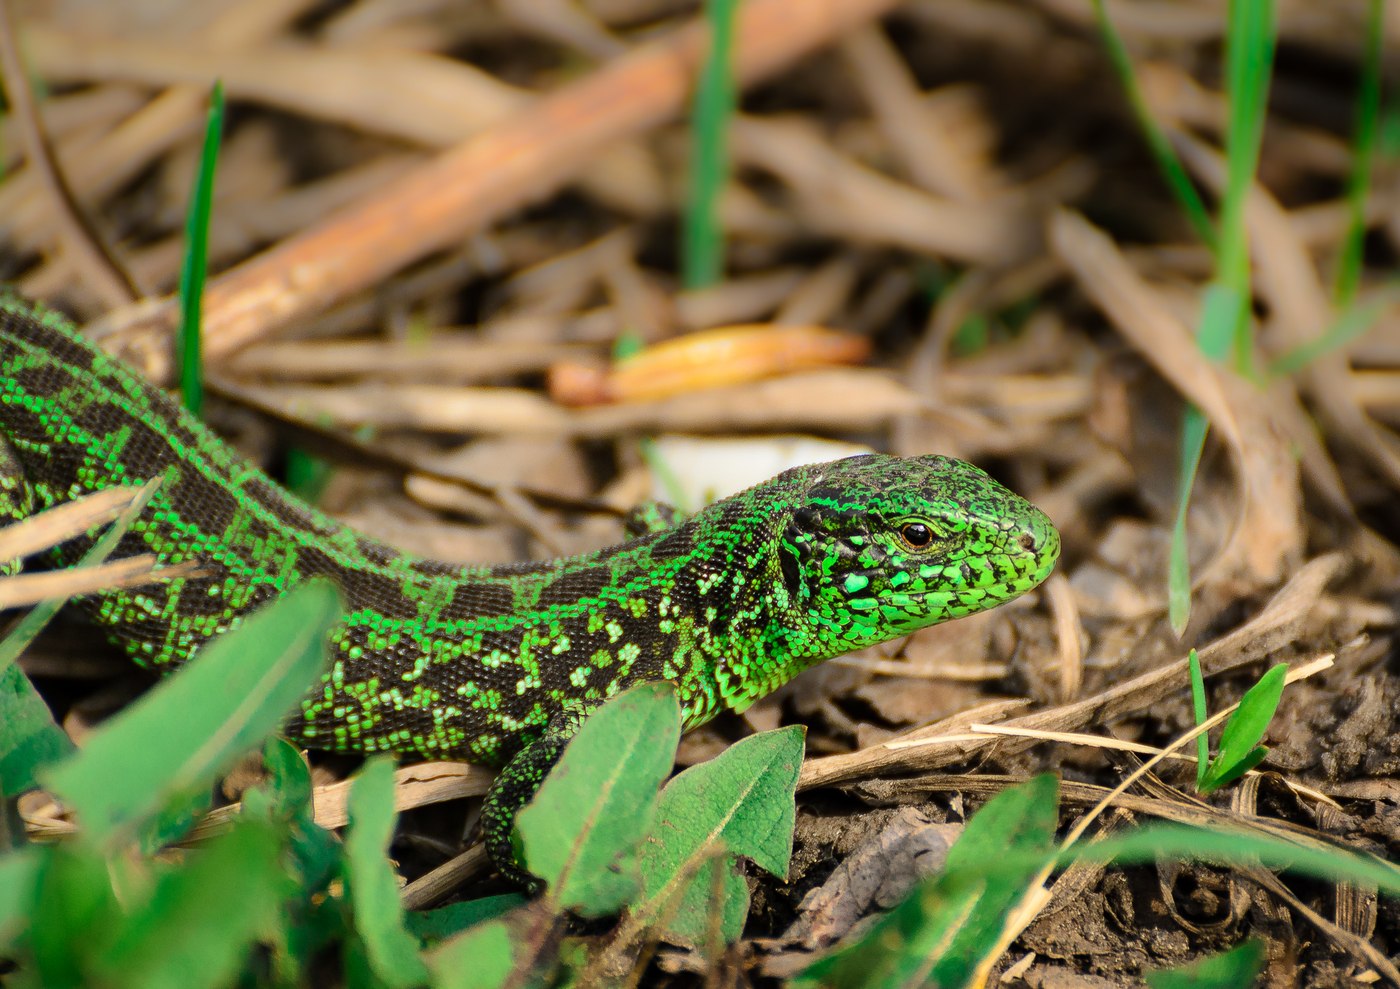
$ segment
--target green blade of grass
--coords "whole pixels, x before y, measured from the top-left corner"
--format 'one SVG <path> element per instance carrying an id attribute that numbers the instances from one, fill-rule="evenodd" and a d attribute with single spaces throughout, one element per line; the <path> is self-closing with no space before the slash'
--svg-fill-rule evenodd
<path id="1" fill-rule="evenodd" d="M 1216 233 L 1206 206 L 1163 130 L 1152 115 L 1134 69 L 1131 56 L 1108 14 L 1104 0 L 1094 0 L 1094 11 L 1107 52 L 1118 75 L 1126 96 L 1141 128 L 1149 150 L 1170 190 L 1177 200 L 1196 233 L 1207 246 L 1214 250 L 1217 245 Z"/>
<path id="2" fill-rule="evenodd" d="M 1295 373 L 1327 353 L 1344 346 L 1366 334 L 1400 297 L 1400 287 L 1392 287 L 1364 305 L 1351 305 L 1316 338 L 1291 349 L 1275 359 L 1269 366 L 1269 375 L 1284 376 Z"/>
<path id="3" fill-rule="evenodd" d="M 177 337 L 180 384 L 185 407 L 196 416 L 201 415 L 203 394 L 201 343 L 203 289 L 207 271 L 208 236 L 214 178 L 224 115 L 224 96 L 221 82 L 216 82 L 211 95 L 209 112 L 199 167 L 192 193 L 186 224 L 186 242 L 179 283 L 182 317 L 180 331 Z"/>
<path id="4" fill-rule="evenodd" d="M 1231 0 L 1226 51 L 1227 94 L 1230 111 L 1226 137 L 1227 179 L 1222 205 L 1215 278 L 1206 290 L 1197 340 L 1203 354 L 1218 362 L 1233 354 L 1232 366 L 1239 374 L 1250 375 L 1253 350 L 1249 320 L 1250 280 L 1249 247 L 1245 213 L 1248 194 L 1259 158 L 1276 37 L 1273 0 Z M 1186 516 L 1207 429 L 1205 421 L 1197 409 L 1188 408 L 1182 427 L 1180 477 L 1168 575 L 1169 620 L 1174 631 L 1181 636 L 1190 620 L 1189 548 L 1186 529 Z"/>
<path id="5" fill-rule="evenodd" d="M 1192 694 L 1194 723 L 1198 726 L 1207 721 L 1208 715 L 1204 681 L 1199 659 L 1196 651 L 1193 647 L 1188 654 L 1188 665 Z M 1209 757 L 1209 747 L 1207 735 L 1203 733 L 1197 737 L 1197 787 L 1199 791 L 1205 780 Z"/>
<path id="6" fill-rule="evenodd" d="M 706 11 L 711 40 L 700 75 L 695 96 L 687 206 L 683 226 L 682 255 L 682 280 L 686 288 L 693 289 L 713 284 L 722 277 L 724 252 L 719 214 L 719 200 L 727 175 L 727 127 L 735 106 L 735 89 L 732 67 L 733 29 L 737 0 L 707 0 Z"/>
<path id="7" fill-rule="evenodd" d="M 1365 53 L 1358 92 L 1352 167 L 1347 186 L 1348 227 L 1341 246 L 1334 286 L 1334 302 L 1338 311 L 1344 311 L 1351 305 L 1360 282 L 1362 257 L 1366 228 L 1365 208 L 1370 186 L 1370 174 L 1375 152 L 1380 107 L 1381 85 L 1380 77 L 1383 37 L 1384 0 L 1369 0 Z"/>
<path id="8" fill-rule="evenodd" d="M 1230 108 L 1226 138 L 1227 182 L 1222 208 L 1217 277 L 1244 298 L 1249 298 L 1249 249 L 1245 214 L 1248 192 L 1256 173 L 1265 119 L 1276 32 L 1273 0 L 1230 0 L 1226 54 L 1227 96 Z M 1236 349 L 1236 370 L 1245 370 L 1249 356 Z M 1240 343 L 1237 325 L 1236 342 Z"/>
<path id="9" fill-rule="evenodd" d="M 1269 834 L 1224 827 L 1207 829 L 1166 822 L 1148 825 L 1092 843 L 1079 843 L 1058 855 L 1057 868 L 1076 862 L 1100 862 L 1126 866 L 1146 864 L 1162 860 L 1206 861 L 1227 865 L 1262 866 L 1331 881 L 1345 881 L 1374 886 L 1389 896 L 1400 898 L 1400 867 L 1368 854 L 1337 847 L 1300 843 Z M 988 870 L 1013 872 L 1022 856 L 1008 853 Z"/>

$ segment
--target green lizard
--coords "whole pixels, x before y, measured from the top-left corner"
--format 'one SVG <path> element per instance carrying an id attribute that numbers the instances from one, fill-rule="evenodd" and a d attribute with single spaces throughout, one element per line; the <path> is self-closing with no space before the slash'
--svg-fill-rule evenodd
<path id="1" fill-rule="evenodd" d="M 439 562 L 400 553 L 335 521 L 284 491 L 150 383 L 79 336 L 62 317 L 11 298 L 0 300 L 0 520 L 17 519 L 96 490 L 166 478 L 113 557 L 152 552 L 163 563 L 197 560 L 201 575 L 83 597 L 74 605 L 144 667 L 171 670 L 260 605 L 315 576 L 329 577 L 340 589 L 346 610 L 329 638 L 330 668 L 304 701 L 288 732 L 313 748 L 457 758 L 502 769 L 486 800 L 484 828 L 492 858 L 510 872 L 512 820 L 590 709 L 634 682 L 665 680 L 675 683 L 688 731 L 724 710 L 738 711 L 821 660 L 1006 602 L 1044 581 L 1059 555 L 1059 534 L 1044 514 L 973 466 L 950 458 L 870 455 L 796 468 L 709 507 L 684 522 L 581 557 L 488 567 Z M 52 552 L 48 565 L 70 565 L 91 543 L 80 538 Z"/>

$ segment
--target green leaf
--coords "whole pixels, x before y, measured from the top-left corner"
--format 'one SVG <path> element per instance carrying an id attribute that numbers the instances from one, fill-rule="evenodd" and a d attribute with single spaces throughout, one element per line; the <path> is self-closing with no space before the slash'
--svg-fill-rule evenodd
<path id="1" fill-rule="evenodd" d="M 213 800 L 212 788 L 202 781 L 186 792 L 169 794 L 164 805 L 148 820 L 142 825 L 137 836 L 137 848 L 143 854 L 152 854 L 173 843 L 186 834 L 211 807 Z"/>
<path id="2" fill-rule="evenodd" d="M 28 942 L 37 983 L 49 989 L 92 985 L 91 968 L 101 945 L 111 944 L 112 933 L 122 928 L 123 912 L 113 892 L 109 864 L 89 842 L 73 842 L 42 848 L 34 882 Z"/>
<path id="3" fill-rule="evenodd" d="M 1152 989 L 1248 989 L 1256 984 L 1264 964 L 1264 946 L 1261 941 L 1249 940 L 1226 952 L 1200 959 L 1189 964 L 1171 969 L 1144 973 L 1144 979 Z"/>
<path id="4" fill-rule="evenodd" d="M 1212 778 L 1207 780 L 1207 789 L 1201 791 L 1207 793 L 1235 781 L 1264 761 L 1270 750 L 1266 747 L 1260 746 L 1252 750 L 1231 767 L 1219 767 L 1217 774 Z"/>
<path id="5" fill-rule="evenodd" d="M 1339 252 L 1333 297 L 1335 307 L 1340 310 L 1348 309 L 1353 303 L 1361 278 L 1367 222 L 1366 211 L 1380 115 L 1382 82 L 1381 76 L 1385 39 L 1385 0 L 1369 0 L 1365 50 L 1355 115 L 1352 167 L 1347 186 L 1348 227 Z"/>
<path id="6" fill-rule="evenodd" d="M 353 912 L 353 921 L 359 943 L 346 942 L 352 954 L 347 960 L 347 970 L 352 976 L 362 964 L 373 977 L 371 984 L 400 989 L 425 984 L 429 974 L 418 954 L 416 939 L 404 927 L 404 913 L 395 876 L 387 857 L 395 821 L 393 761 L 386 755 L 369 759 L 356 777 L 348 799 L 349 828 L 345 843 L 344 875 L 347 901 Z"/>
<path id="7" fill-rule="evenodd" d="M 264 765 L 267 775 L 261 783 L 243 794 L 243 812 L 245 817 L 289 828 L 292 871 L 304 893 L 309 894 L 323 890 L 334 875 L 339 864 L 342 846 L 333 834 L 315 823 L 312 801 L 313 787 L 310 768 L 298 747 L 280 736 L 269 739 L 264 748 Z"/>
<path id="8" fill-rule="evenodd" d="M 240 756 L 277 729 L 314 681 L 326 661 L 325 634 L 342 610 L 334 586 L 314 580 L 252 615 L 240 627 L 206 645 L 185 668 L 162 681 L 137 702 L 102 726 L 79 753 L 43 774 L 50 789 L 76 810 L 83 827 L 94 840 L 110 839 L 119 831 L 149 821 L 173 796 L 209 785 Z"/>
<path id="9" fill-rule="evenodd" d="M 255 941 L 272 935 L 280 916 L 282 900 L 295 888 L 281 862 L 283 838 L 275 829 L 257 822 L 244 822 L 191 854 L 186 865 L 161 875 L 147 904 L 127 917 L 104 951 L 95 954 L 95 984 L 136 989 L 188 989 L 223 986 L 235 980 Z"/>
<path id="10" fill-rule="evenodd" d="M 1004 875 L 984 877 L 985 888 L 946 951 L 931 971 L 940 985 L 962 985 L 971 977 L 975 968 L 997 944 L 1009 912 L 1021 899 L 1055 852 L 1055 830 L 1058 819 L 1058 778 L 1051 774 L 1043 774 L 994 796 L 970 819 L 962 836 L 949 850 L 945 870 L 953 874 L 1006 855 L 1022 855 L 1029 861 L 1025 868 Z"/>
<path id="11" fill-rule="evenodd" d="M 1280 701 L 1288 669 L 1286 664 L 1276 664 L 1241 698 L 1238 708 L 1228 721 L 1222 733 L 1217 756 L 1212 762 L 1206 775 L 1206 781 L 1200 788 L 1203 793 L 1209 793 L 1241 775 L 1264 758 L 1268 751 L 1256 748 L 1266 732 Z"/>
<path id="12" fill-rule="evenodd" d="M 547 882 L 550 896 L 562 906 L 589 917 L 613 913 L 634 896 L 640 883 L 637 861 L 637 846 L 650 827 L 659 787 L 672 768 L 681 724 L 680 709 L 671 683 L 649 683 L 635 686 L 608 702 L 586 719 L 540 787 L 534 799 L 517 816 L 516 829 L 524 848 L 524 860 L 530 871 Z"/>
<path id="13" fill-rule="evenodd" d="M 792 726 L 743 739 L 711 761 L 687 769 L 665 786 L 658 806 L 656 824 L 642 852 L 643 900 L 636 913 L 657 924 L 668 938 L 689 945 L 702 943 L 710 930 L 712 913 L 719 911 L 720 933 L 727 944 L 741 934 L 748 907 L 748 887 L 733 865 L 733 855 L 747 856 L 760 867 L 781 878 L 787 875 L 795 816 L 795 786 L 803 755 L 804 728 Z M 711 870 L 701 867 L 714 858 L 721 869 L 719 902 L 712 902 L 715 882 Z"/>
<path id="14" fill-rule="evenodd" d="M 970 819 L 962 836 L 950 850 L 944 872 L 921 882 L 908 898 L 861 936 L 842 945 L 804 971 L 797 984 L 868 989 L 893 989 L 928 983 L 941 986 L 966 986 L 976 965 L 996 946 L 1010 909 L 1022 899 L 1030 883 L 1054 855 L 1054 830 L 1058 813 L 1058 780 L 1048 773 L 998 794 Z"/>
<path id="15" fill-rule="evenodd" d="M 433 976 L 432 984 L 438 989 L 498 989 L 505 985 L 515 967 L 514 947 L 510 929 L 506 921 L 497 919 L 480 924 L 442 944 L 427 956 Z"/>
<path id="16" fill-rule="evenodd" d="M 314 788 L 309 767 L 299 748 L 284 737 L 277 736 L 267 740 L 263 750 L 263 761 L 266 777 L 243 795 L 243 814 L 274 822 L 287 823 L 308 817 L 311 813 L 311 804 Z"/>
<path id="17" fill-rule="evenodd" d="M 1245 217 L 1248 193 L 1256 171 L 1266 113 L 1276 34 L 1272 0 L 1233 0 L 1228 6 L 1229 20 L 1226 36 L 1225 68 L 1228 114 L 1226 134 L 1227 180 L 1222 198 L 1220 246 L 1217 269 L 1219 278 L 1244 299 L 1250 294 L 1248 232 Z M 1240 344 L 1248 340 L 1238 336 L 1234 369 L 1245 372 L 1247 357 Z"/>
<path id="18" fill-rule="evenodd" d="M 943 875 L 923 880 L 908 897 L 866 931 L 864 935 L 814 961 L 792 983 L 794 989 L 810 986 L 826 989 L 903 989 L 924 984 L 935 962 L 942 957 L 976 905 L 986 886 L 976 877 Z"/>
<path id="19" fill-rule="evenodd" d="M 35 885 L 39 864 L 39 851 L 31 847 L 0 857 L 0 958 L 8 954 L 8 947 L 16 936 L 23 932 L 28 925 L 30 910 L 35 898 Z"/>
<path id="20" fill-rule="evenodd" d="M 435 942 L 445 940 L 483 922 L 495 919 L 528 902 L 521 893 L 506 893 L 452 904 L 429 911 L 411 911 L 407 914 L 406 923 L 408 930 L 422 942 Z"/>
<path id="21" fill-rule="evenodd" d="M 1191 605 L 1191 585 L 1187 519 L 1191 494 L 1203 452 L 1208 426 L 1204 415 L 1193 405 L 1188 405 L 1184 412 L 1180 450 L 1180 471 L 1178 481 L 1176 511 L 1171 537 L 1168 565 L 1168 612 L 1170 625 L 1178 637 L 1183 634 L 1189 621 Z"/>
<path id="22" fill-rule="evenodd" d="M 74 747 L 66 735 L 54 721 L 50 709 L 17 666 L 11 665 L 0 671 L 0 799 L 13 797 L 38 786 L 36 775 L 39 770 L 73 752 Z"/>

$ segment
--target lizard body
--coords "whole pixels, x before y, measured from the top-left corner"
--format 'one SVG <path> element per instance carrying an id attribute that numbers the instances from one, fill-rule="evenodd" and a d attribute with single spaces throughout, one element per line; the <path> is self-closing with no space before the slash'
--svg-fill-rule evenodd
<path id="1" fill-rule="evenodd" d="M 17 519 L 96 490 L 166 478 L 112 557 L 152 552 L 162 564 L 198 560 L 201 575 L 80 598 L 75 606 L 143 666 L 172 670 L 255 608 L 315 575 L 331 579 L 342 592 L 346 612 L 330 635 L 331 664 L 288 728 L 309 747 L 370 752 L 390 750 L 506 768 L 488 801 L 488 834 L 498 863 L 506 855 L 510 819 L 588 711 L 632 683 L 658 679 L 675 683 L 688 730 L 726 709 L 738 711 L 818 661 L 1010 600 L 1045 579 L 1059 554 L 1059 536 L 1044 514 L 976 468 L 951 458 L 871 455 L 793 469 L 661 531 L 578 557 L 489 567 L 440 562 L 400 553 L 331 519 L 283 490 L 150 383 L 79 336 L 63 318 L 12 298 L 0 300 L 0 519 Z M 58 567 L 75 562 L 92 540 L 64 543 L 47 562 Z"/>

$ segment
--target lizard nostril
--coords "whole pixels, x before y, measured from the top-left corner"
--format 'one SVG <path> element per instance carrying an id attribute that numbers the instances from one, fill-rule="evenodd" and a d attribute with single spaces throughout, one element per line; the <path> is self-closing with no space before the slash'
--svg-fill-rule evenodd
<path id="1" fill-rule="evenodd" d="M 1029 552 L 1033 552 L 1037 547 L 1037 540 L 1033 533 L 1023 532 L 1019 537 L 1018 541 L 1021 548 Z"/>

